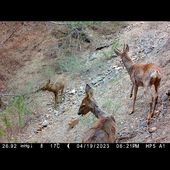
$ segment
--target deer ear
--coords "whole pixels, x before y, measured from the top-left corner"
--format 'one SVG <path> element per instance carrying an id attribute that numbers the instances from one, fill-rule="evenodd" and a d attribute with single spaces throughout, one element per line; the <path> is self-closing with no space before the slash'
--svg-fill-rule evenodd
<path id="1" fill-rule="evenodd" d="M 86 86 L 85 91 L 88 96 L 91 97 L 93 96 L 93 90 L 87 83 Z"/>

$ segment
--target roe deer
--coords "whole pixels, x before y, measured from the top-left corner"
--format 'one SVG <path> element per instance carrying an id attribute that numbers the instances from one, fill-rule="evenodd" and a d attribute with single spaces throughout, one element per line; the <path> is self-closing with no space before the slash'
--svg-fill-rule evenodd
<path id="1" fill-rule="evenodd" d="M 115 142 L 116 138 L 116 134 L 115 136 L 116 130 L 116 125 L 115 120 L 113 116 L 109 116 L 105 117 L 104 115 L 105 113 L 100 109 L 99 108 L 93 97 L 93 90 L 87 83 L 85 89 L 86 95 L 82 101 L 78 113 L 78 115 L 85 115 L 89 112 L 91 111 L 98 119 L 95 123 L 92 128 L 89 129 L 86 133 L 82 142 L 85 143 L 110 143 Z"/>
<path id="2" fill-rule="evenodd" d="M 63 93 L 65 84 L 65 81 L 63 80 L 57 81 L 59 82 L 51 83 L 51 82 L 49 79 L 45 86 L 41 87 L 38 91 L 43 90 L 41 91 L 46 91 L 53 92 L 55 97 L 55 108 L 56 108 L 58 101 L 59 92 L 62 97 Z"/>
<path id="3" fill-rule="evenodd" d="M 157 104 L 158 98 L 158 90 L 160 85 L 161 79 L 161 72 L 159 67 L 152 63 L 146 64 L 135 64 L 128 55 L 129 50 L 129 46 L 124 44 L 123 51 L 121 52 L 120 50 L 116 49 L 114 51 L 118 57 L 119 56 L 120 56 L 125 67 L 129 75 L 132 82 L 132 86 L 130 96 L 131 99 L 133 93 L 133 89 L 134 91 L 133 108 L 131 114 L 135 111 L 135 103 L 138 90 L 138 87 L 141 86 L 145 88 L 144 95 L 145 93 L 145 96 L 147 91 L 151 96 L 150 107 L 150 111 L 147 118 L 147 123 L 149 124 L 152 117 L 153 117 L 155 109 Z M 151 89 L 152 85 L 154 85 L 154 94 Z"/>

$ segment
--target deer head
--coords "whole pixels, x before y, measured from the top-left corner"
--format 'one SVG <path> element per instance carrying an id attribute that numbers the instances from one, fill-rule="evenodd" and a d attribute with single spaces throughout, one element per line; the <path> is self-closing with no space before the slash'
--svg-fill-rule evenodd
<path id="1" fill-rule="evenodd" d="M 82 102 L 79 109 L 78 114 L 79 115 L 85 115 L 89 112 L 91 112 L 89 111 L 93 112 L 94 108 L 97 106 L 95 100 L 93 98 L 93 90 L 87 83 L 86 86 L 85 91 L 86 95 L 82 101 Z"/>
<path id="2" fill-rule="evenodd" d="M 40 90 L 48 90 L 48 88 L 50 84 L 50 78 L 47 83 L 42 87 L 41 86 Z"/>
<path id="3" fill-rule="evenodd" d="M 134 64 L 130 57 L 128 55 L 129 50 L 129 46 L 126 44 L 125 46 L 125 43 L 122 51 L 122 53 L 119 49 L 115 49 L 114 51 L 118 57 L 119 56 L 120 56 L 124 65 L 128 72 L 130 72 L 130 69 L 133 64 Z"/>
<path id="4" fill-rule="evenodd" d="M 129 51 L 129 47 L 126 43 L 126 46 L 125 43 L 122 51 L 122 52 L 118 49 L 117 48 L 113 51 L 117 54 L 115 55 L 122 57 L 120 58 L 127 56 L 127 54 Z"/>

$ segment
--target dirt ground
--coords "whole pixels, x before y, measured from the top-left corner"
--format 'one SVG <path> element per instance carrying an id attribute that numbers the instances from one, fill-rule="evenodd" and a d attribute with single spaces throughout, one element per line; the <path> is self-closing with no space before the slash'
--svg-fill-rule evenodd
<path id="1" fill-rule="evenodd" d="M 65 90 L 65 95 L 61 104 L 54 110 L 53 94 L 46 92 L 40 92 L 32 95 L 27 99 L 28 105 L 33 112 L 26 125 L 22 130 L 11 142 L 21 142 L 40 143 L 56 142 L 65 143 L 77 143 L 81 142 L 84 134 L 92 125 L 96 119 L 92 113 L 80 118 L 80 122 L 72 129 L 69 129 L 69 121 L 73 118 L 78 118 L 77 113 L 81 102 L 84 96 L 84 91 L 86 83 L 90 84 L 94 90 L 94 96 L 100 108 L 108 115 L 112 114 L 115 118 L 117 125 L 117 135 L 120 136 L 134 134 L 133 138 L 126 140 L 120 142 L 170 142 L 170 117 L 169 113 L 170 109 L 170 101 L 163 99 L 169 89 L 170 79 L 170 22 L 128 22 L 128 26 L 122 27 L 120 31 L 114 32 L 110 32 L 101 36 L 96 37 L 93 31 L 90 32 L 91 36 L 97 43 L 90 48 L 82 52 L 80 57 L 83 62 L 78 63 L 76 69 L 61 74 L 57 73 L 53 74 L 52 72 L 58 69 L 56 65 L 61 58 L 58 54 L 57 47 L 58 42 L 51 32 L 55 29 L 55 25 L 47 22 L 9 22 L 0 22 L 0 38 L 1 42 L 0 55 L 0 88 L 1 92 L 11 92 L 16 94 L 24 91 L 31 86 L 31 89 L 34 90 L 49 78 L 55 80 L 62 76 L 68 81 Z M 130 54 L 134 62 L 143 63 L 154 63 L 161 67 L 162 71 L 162 79 L 159 94 L 159 98 L 157 111 L 159 115 L 154 117 L 148 128 L 146 120 L 149 107 L 143 95 L 143 88 L 139 88 L 136 104 L 136 110 L 134 114 L 129 115 L 132 108 L 132 99 L 130 99 L 130 94 L 131 82 L 128 73 L 120 61 L 120 57 L 115 57 L 111 46 L 97 51 L 93 49 L 99 45 L 108 44 L 116 39 L 119 39 L 121 45 L 125 43 L 129 44 L 130 50 Z M 38 130 L 43 124 L 47 125 L 39 131 Z M 8 101 L 10 97 L 4 97 L 3 100 Z M 152 132 L 149 132 L 148 129 L 156 129 Z M 5 138 L 0 141 L 5 141 Z"/>

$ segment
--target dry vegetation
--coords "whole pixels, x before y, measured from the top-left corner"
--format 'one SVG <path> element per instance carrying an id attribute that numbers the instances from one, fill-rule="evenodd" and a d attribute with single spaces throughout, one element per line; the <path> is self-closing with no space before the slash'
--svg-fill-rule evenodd
<path id="1" fill-rule="evenodd" d="M 170 60 L 169 55 L 169 43 L 170 27 L 169 22 L 160 23 L 156 22 L 90 22 L 0 22 L 0 142 L 81 142 L 85 132 L 90 128 L 97 119 L 94 115 L 90 114 L 83 117 L 78 117 L 77 112 L 84 95 L 85 84 L 89 83 L 95 90 L 95 98 L 100 106 L 106 111 L 106 115 L 111 113 L 115 118 L 117 125 L 117 132 L 119 136 L 135 132 L 137 136 L 124 142 L 170 142 L 169 123 L 169 101 L 167 97 L 170 76 L 169 69 Z M 114 48 L 122 48 L 122 43 L 128 43 L 131 50 L 130 55 L 133 61 L 146 63 L 153 62 L 161 67 L 163 76 L 160 88 L 158 103 L 158 108 L 159 116 L 152 119 L 150 127 L 147 127 L 145 118 L 148 110 L 143 108 L 145 103 L 142 97 L 143 91 L 139 89 L 139 94 L 136 103 L 136 112 L 132 115 L 128 115 L 132 102 L 129 98 L 131 84 L 130 79 L 119 58 L 115 56 Z M 55 110 L 54 107 L 54 95 L 46 91 L 36 91 L 50 79 L 54 82 L 60 81 L 60 77 L 67 79 L 63 97 Z M 148 133 L 148 128 L 156 129 L 152 133 Z M 162 102 L 164 95 L 166 99 Z"/>

